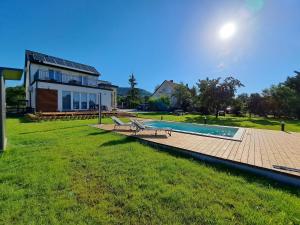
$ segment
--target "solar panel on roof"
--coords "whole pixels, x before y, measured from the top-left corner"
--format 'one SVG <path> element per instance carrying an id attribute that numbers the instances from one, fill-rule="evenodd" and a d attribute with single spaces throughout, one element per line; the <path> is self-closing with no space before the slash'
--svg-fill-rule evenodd
<path id="1" fill-rule="evenodd" d="M 54 57 L 57 64 L 61 65 L 65 65 L 64 62 L 65 61 L 59 58 Z"/>
<path id="2" fill-rule="evenodd" d="M 82 69 L 81 65 L 77 63 L 74 63 L 75 68 L 80 69 Z"/>
<path id="3" fill-rule="evenodd" d="M 41 62 L 55 64 L 59 66 L 67 67 L 93 73 L 98 74 L 98 71 L 93 67 L 86 65 L 78 63 L 51 56 L 46 55 L 41 53 L 36 52 L 26 51 L 28 55 L 32 60 Z"/>
<path id="4" fill-rule="evenodd" d="M 44 61 L 44 56 L 40 54 L 33 54 L 32 56 L 34 60 L 40 61 Z"/>
<path id="5" fill-rule="evenodd" d="M 69 61 L 65 61 L 66 66 L 73 67 L 75 67 L 72 65 L 74 64 Z"/>
<path id="6" fill-rule="evenodd" d="M 52 57 L 48 56 L 46 56 L 45 59 L 45 61 L 49 63 L 53 63 L 56 64 L 56 63 Z"/>

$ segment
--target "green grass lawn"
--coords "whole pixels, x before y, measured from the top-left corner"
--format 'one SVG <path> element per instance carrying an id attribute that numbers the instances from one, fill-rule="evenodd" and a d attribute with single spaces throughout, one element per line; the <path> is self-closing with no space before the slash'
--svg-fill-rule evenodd
<path id="1" fill-rule="evenodd" d="M 268 119 L 260 117 L 251 117 L 253 118 L 245 117 L 239 117 L 227 115 L 225 117 L 220 115 L 218 119 L 211 115 L 207 116 L 208 124 L 243 127 L 256 128 L 260 129 L 281 130 L 281 120 L 277 119 L 269 118 Z M 183 122 L 200 123 L 204 123 L 204 116 L 192 114 L 182 115 L 184 116 L 178 116 L 165 113 L 144 113 L 142 114 L 138 114 L 138 117 L 142 118 L 155 119 L 160 120 L 162 115 L 163 120 Z M 300 132 L 300 120 L 283 120 L 286 124 L 286 130 L 294 132 Z"/>
<path id="2" fill-rule="evenodd" d="M 300 190 L 295 188 L 280 185 L 263 178 L 217 165 L 212 165 L 186 158 L 146 146 L 131 138 L 93 128 L 86 125 L 96 123 L 96 120 L 58 121 L 52 122 L 30 123 L 23 122 L 18 119 L 8 119 L 8 149 L 0 157 L 0 224 L 139 224 L 300 224 Z M 107 118 L 103 122 L 110 122 Z"/>

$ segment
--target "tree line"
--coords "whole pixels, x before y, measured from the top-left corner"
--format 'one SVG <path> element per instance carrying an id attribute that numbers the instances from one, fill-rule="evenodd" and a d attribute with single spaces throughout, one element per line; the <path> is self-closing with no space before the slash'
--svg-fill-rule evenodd
<path id="1" fill-rule="evenodd" d="M 244 86 L 239 80 L 230 76 L 223 79 L 219 78 L 209 79 L 211 78 L 199 79 L 197 83 L 190 88 L 189 86 L 182 83 L 176 85 L 173 95 L 177 100 L 175 108 L 190 112 L 198 112 L 204 114 L 215 114 L 217 118 L 219 111 L 228 111 L 231 113 L 241 116 L 248 114 L 250 116 L 255 115 L 268 117 L 267 116 L 272 115 L 278 118 L 283 117 L 300 119 L 300 72 L 295 71 L 295 75 L 287 77 L 286 81 L 283 82 L 265 89 L 260 93 L 253 93 L 249 94 L 245 93 L 236 95 L 237 89 Z M 165 105 L 164 109 L 168 107 L 170 102 L 164 95 L 163 97 L 154 99 L 150 97 L 149 101 L 158 104 Z"/>

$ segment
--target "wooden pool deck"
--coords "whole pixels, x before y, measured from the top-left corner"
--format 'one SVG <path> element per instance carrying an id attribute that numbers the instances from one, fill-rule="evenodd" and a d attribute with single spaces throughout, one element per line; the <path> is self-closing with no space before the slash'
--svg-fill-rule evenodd
<path id="1" fill-rule="evenodd" d="M 241 141 L 236 141 L 216 138 L 189 134 L 176 132 L 172 132 L 172 136 L 166 136 L 164 132 L 160 132 L 156 137 L 153 131 L 144 131 L 139 133 L 135 136 L 132 131 L 122 128 L 122 130 L 117 130 L 114 132 L 129 136 L 133 136 L 147 142 L 160 145 L 166 147 L 179 149 L 197 156 L 197 155 L 212 159 L 220 160 L 228 164 L 234 164 L 251 168 L 266 173 L 270 172 L 271 176 L 283 176 L 283 180 L 285 178 L 294 180 L 293 183 L 298 183 L 300 186 L 300 133 L 276 131 L 250 128 L 246 128 L 243 137 Z M 113 130 L 114 126 L 112 125 L 101 125 L 100 128 L 106 130 Z"/>

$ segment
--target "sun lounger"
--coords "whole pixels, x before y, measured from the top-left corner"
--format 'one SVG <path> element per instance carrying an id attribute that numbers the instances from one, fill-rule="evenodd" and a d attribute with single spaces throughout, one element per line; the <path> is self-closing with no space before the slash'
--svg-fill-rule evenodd
<path id="1" fill-rule="evenodd" d="M 116 129 L 118 127 L 129 127 L 131 129 L 133 125 L 132 123 L 125 123 L 123 122 L 118 118 L 114 116 L 111 117 L 111 118 L 113 121 L 115 125 L 114 124 L 114 129 Z"/>
<path id="2" fill-rule="evenodd" d="M 131 120 L 133 124 L 136 127 L 135 132 L 135 136 L 138 132 L 146 130 L 155 131 L 155 136 L 156 136 L 158 131 L 165 131 L 170 137 L 171 135 L 172 129 L 158 128 L 157 128 L 146 126 L 140 122 L 134 119 L 131 119 Z"/>

